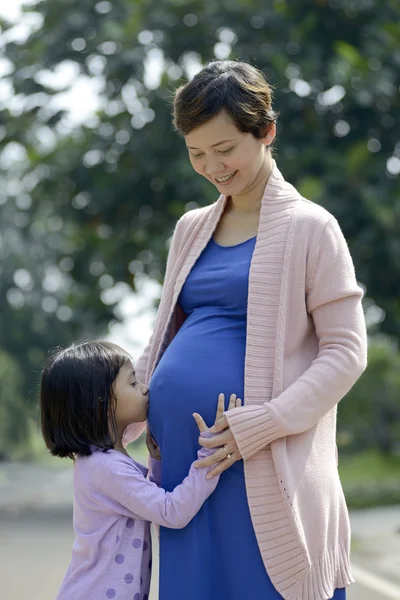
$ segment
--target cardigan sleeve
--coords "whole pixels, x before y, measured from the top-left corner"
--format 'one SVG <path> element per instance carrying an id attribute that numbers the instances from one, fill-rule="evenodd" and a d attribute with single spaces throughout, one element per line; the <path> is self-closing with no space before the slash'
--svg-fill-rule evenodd
<path id="1" fill-rule="evenodd" d="M 350 389 L 366 367 L 367 343 L 365 322 L 361 303 L 362 291 L 356 280 L 352 260 L 344 237 L 336 220 L 332 218 L 327 224 L 315 249 L 307 275 L 307 310 L 312 317 L 319 342 L 319 350 L 317 356 L 308 369 L 277 397 L 258 406 L 244 406 L 225 413 L 229 425 L 244 460 L 248 459 L 258 451 L 278 438 L 301 433 L 316 425 L 321 418 L 334 407 Z"/>

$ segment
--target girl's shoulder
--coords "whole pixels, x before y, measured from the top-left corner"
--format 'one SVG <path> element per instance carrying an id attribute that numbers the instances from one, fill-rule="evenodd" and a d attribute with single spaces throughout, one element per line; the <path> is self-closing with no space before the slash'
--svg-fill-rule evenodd
<path id="1" fill-rule="evenodd" d="M 109 473 L 123 472 L 132 471 L 143 476 L 147 476 L 147 469 L 126 455 L 116 450 L 109 450 L 105 451 L 101 449 L 92 447 L 92 453 L 88 456 L 76 458 L 74 469 L 74 473 L 75 477 L 80 477 L 89 481 L 103 477 Z"/>
<path id="2" fill-rule="evenodd" d="M 109 450 L 105 452 L 101 449 L 95 449 L 91 455 L 77 459 L 75 463 L 73 479 L 74 500 L 75 506 L 79 507 L 79 514 L 83 513 L 87 515 L 87 510 L 96 514 L 98 510 L 120 516 L 126 514 L 127 502 L 140 495 L 141 491 L 146 484 L 147 469 L 128 456 L 116 450 Z M 87 517 L 91 519 L 93 515 Z"/>

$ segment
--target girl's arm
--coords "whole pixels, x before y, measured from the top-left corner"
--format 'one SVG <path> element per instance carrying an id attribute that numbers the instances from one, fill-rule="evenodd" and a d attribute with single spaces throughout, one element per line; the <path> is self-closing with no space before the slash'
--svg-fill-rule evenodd
<path id="1" fill-rule="evenodd" d="M 96 458 L 99 462 L 96 469 L 91 468 L 88 474 L 90 491 L 91 496 L 96 503 L 101 505 L 108 511 L 134 518 L 139 518 L 163 526 L 176 529 L 185 527 L 196 514 L 204 502 L 214 490 L 218 482 L 218 476 L 207 481 L 206 476 L 210 468 L 204 468 L 196 469 L 192 464 L 188 476 L 171 492 L 167 492 L 145 477 L 141 471 L 135 466 L 131 459 L 122 454 L 97 453 Z M 211 450 L 199 449 L 198 458 L 204 458 L 210 454 Z"/>
<path id="2" fill-rule="evenodd" d="M 153 459 L 155 458 L 150 458 L 149 479 L 150 481 L 154 483 L 159 487 L 161 486 L 161 460 Z"/>
<path id="3" fill-rule="evenodd" d="M 160 487 L 161 485 L 161 456 L 160 449 L 153 437 L 150 431 L 149 426 L 147 426 L 146 439 L 146 445 L 148 449 L 150 457 L 149 464 L 149 473 L 148 471 L 149 480 L 155 483 Z"/>

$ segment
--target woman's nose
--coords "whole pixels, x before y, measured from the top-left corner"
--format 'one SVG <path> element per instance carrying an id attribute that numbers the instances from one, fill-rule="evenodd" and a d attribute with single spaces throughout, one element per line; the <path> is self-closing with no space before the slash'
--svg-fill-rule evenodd
<path id="1" fill-rule="evenodd" d="M 220 173 L 224 171 L 224 166 L 222 162 L 218 159 L 208 159 L 205 164 L 205 171 L 207 175 L 212 176 L 218 175 L 218 173 Z"/>

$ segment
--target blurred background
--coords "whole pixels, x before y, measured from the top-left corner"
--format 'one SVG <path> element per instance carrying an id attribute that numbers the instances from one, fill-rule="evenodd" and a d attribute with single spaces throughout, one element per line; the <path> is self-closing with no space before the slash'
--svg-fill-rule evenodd
<path id="1" fill-rule="evenodd" d="M 275 91 L 274 107 L 279 113 L 276 159 L 283 174 L 306 197 L 323 205 L 337 217 L 348 241 L 360 283 L 366 290 L 364 305 L 369 331 L 369 368 L 338 408 L 339 468 L 353 523 L 353 563 L 358 582 L 349 593 L 350 598 L 367 600 L 400 599 L 400 123 L 400 0 L 99 0 L 0 1 L 0 570 L 5 600 L 53 600 L 68 563 L 72 540 L 71 515 L 71 466 L 46 454 L 38 430 L 37 400 L 39 373 L 50 348 L 79 339 L 109 337 L 138 356 L 150 336 L 162 279 L 169 239 L 176 221 L 186 210 L 215 201 L 215 188 L 192 171 L 182 140 L 172 130 L 170 114 L 173 90 L 213 58 L 246 60 L 263 70 Z M 140 458 L 146 455 L 142 440 L 132 450 Z"/>

